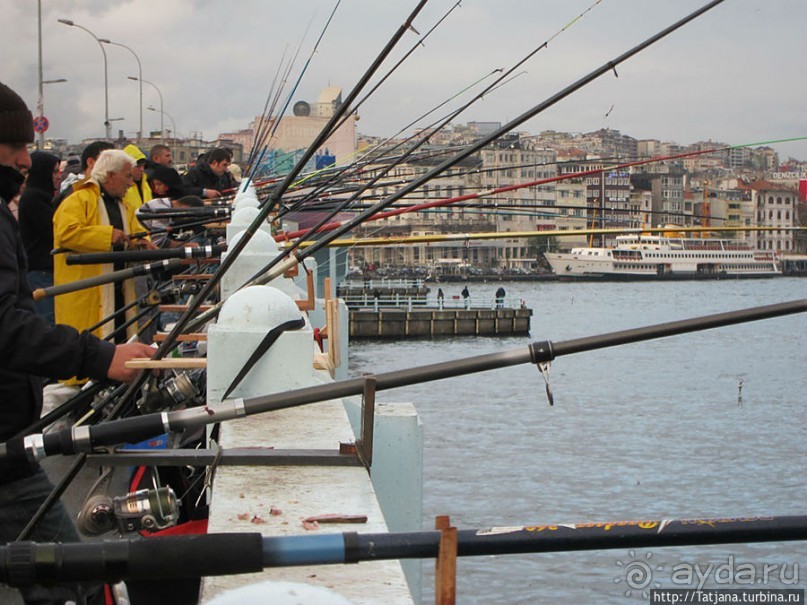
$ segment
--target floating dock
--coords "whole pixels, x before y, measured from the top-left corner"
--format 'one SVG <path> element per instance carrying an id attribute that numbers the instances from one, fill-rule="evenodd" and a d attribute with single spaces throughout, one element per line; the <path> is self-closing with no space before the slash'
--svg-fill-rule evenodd
<path id="1" fill-rule="evenodd" d="M 350 309 L 349 332 L 350 338 L 422 338 L 452 336 L 512 336 L 529 334 L 532 309 L 524 307 L 516 308 L 472 308 L 468 309 L 404 308 L 378 307 L 374 308 Z"/>

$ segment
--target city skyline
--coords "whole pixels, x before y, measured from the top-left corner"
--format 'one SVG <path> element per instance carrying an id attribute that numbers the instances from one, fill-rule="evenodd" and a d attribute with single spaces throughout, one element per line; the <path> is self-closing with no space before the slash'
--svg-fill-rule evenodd
<path id="1" fill-rule="evenodd" d="M 261 111 L 284 51 L 288 57 L 300 49 L 287 89 L 296 79 L 335 3 L 243 0 L 225 5 L 204 0 L 124 1 L 112 6 L 100 1 L 46 0 L 42 6 L 44 80 L 66 78 L 69 82 L 45 85 L 44 104 L 51 126 L 46 136 L 76 141 L 104 135 L 103 66 L 99 45 L 85 31 L 56 22 L 66 18 L 113 42 L 129 46 L 142 62 L 143 79 L 155 84 L 163 95 L 166 128 L 174 121 L 180 137 L 199 131 L 208 140 L 225 131 L 244 129 Z M 522 126 L 518 130 L 588 132 L 607 127 L 639 139 L 652 138 L 687 145 L 702 139 L 741 144 L 807 135 L 807 127 L 800 101 L 807 87 L 798 72 L 807 44 L 798 27 L 807 20 L 807 2 L 783 0 L 770 4 L 754 0 L 729 0 L 617 68 L 617 77 L 609 73 Z M 457 118 L 456 122 L 491 121 L 504 123 L 703 4 L 700 0 L 665 3 L 644 0 L 464 1 L 360 110 L 359 132 L 386 137 L 496 68 L 506 68 L 546 40 L 552 42 L 517 72 L 526 71 Z M 314 101 L 321 88 L 337 84 L 346 94 L 414 6 L 415 2 L 386 4 L 357 0 L 341 4 L 292 101 Z M 36 2 L 12 3 L 9 17 L 0 26 L 0 44 L 5 57 L 15 56 L 4 68 L 3 81 L 19 91 L 36 115 L 38 79 Z M 124 48 L 105 45 L 109 74 L 109 114 L 113 131 L 133 139 L 139 127 L 138 83 L 126 78 L 139 75 L 134 56 Z M 422 36 L 455 4 L 455 0 L 431 1 L 413 23 Z M 160 102 L 154 87 L 143 87 L 144 133 L 160 129 Z M 807 161 L 807 140 L 774 146 L 783 161 L 790 156 Z M 385 65 L 391 65 L 420 38 L 409 31 Z M 467 93 L 420 123 L 424 126 L 468 98 Z"/>

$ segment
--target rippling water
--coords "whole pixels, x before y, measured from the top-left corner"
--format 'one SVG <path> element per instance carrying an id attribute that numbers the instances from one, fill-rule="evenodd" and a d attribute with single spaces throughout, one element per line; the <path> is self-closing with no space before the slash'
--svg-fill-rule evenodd
<path id="1" fill-rule="evenodd" d="M 548 407 L 543 378 L 534 366 L 520 366 L 381 393 L 380 400 L 413 401 L 424 424 L 424 528 L 433 527 L 435 515 L 448 514 L 459 528 L 634 519 L 804 514 L 807 491 L 804 476 L 807 447 L 807 345 L 804 315 L 796 315 L 561 357 L 554 361 L 548 374 L 556 405 Z M 534 310 L 531 338 L 468 338 L 391 342 L 358 342 L 351 344 L 351 371 L 378 372 L 521 347 L 534 340 L 560 341 L 634 327 L 807 297 L 807 278 L 741 281 L 617 283 L 505 283 L 509 304 L 522 299 Z M 682 562 L 725 563 L 732 554 L 737 563 L 801 564 L 800 588 L 807 586 L 807 544 L 795 543 L 671 548 L 630 552 L 623 550 L 460 559 L 458 566 L 458 603 L 646 603 L 639 590 L 626 597 L 624 563 L 650 555 L 656 567 L 652 581 L 671 588 L 671 566 Z M 491 300 L 498 283 L 469 285 L 473 298 Z M 424 564 L 424 603 L 432 602 L 432 561 Z M 447 299 L 460 291 L 462 283 L 444 287 Z"/>

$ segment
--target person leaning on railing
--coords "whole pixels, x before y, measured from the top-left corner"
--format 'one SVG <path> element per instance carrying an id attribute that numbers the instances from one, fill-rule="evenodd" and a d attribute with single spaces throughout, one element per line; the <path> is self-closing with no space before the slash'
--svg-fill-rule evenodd
<path id="1" fill-rule="evenodd" d="M 71 327 L 51 324 L 35 312 L 27 275 L 27 260 L 16 222 L 8 207 L 8 201 L 17 194 L 32 163 L 26 146 L 34 140 L 32 115 L 21 98 L 7 86 L 0 82 L 0 442 L 5 442 L 38 419 L 42 409 L 42 377 L 65 378 L 76 375 L 99 379 L 131 381 L 137 373 L 124 367 L 127 360 L 137 357 L 151 357 L 153 349 L 141 343 L 132 343 L 118 346 L 105 342 L 86 332 L 80 333 Z M 52 484 L 36 462 L 5 460 L 0 463 L 0 544 L 12 542 L 51 493 Z M 27 539 L 42 542 L 70 542 L 79 540 L 76 530 L 63 505 L 57 501 L 34 527 Z M 21 591 L 26 603 L 57 603 L 74 596 L 57 587 L 30 586 Z"/>

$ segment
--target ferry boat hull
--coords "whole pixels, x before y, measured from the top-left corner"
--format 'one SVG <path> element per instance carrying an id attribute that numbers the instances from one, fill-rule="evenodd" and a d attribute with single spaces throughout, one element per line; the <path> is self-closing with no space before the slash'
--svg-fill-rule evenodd
<path id="1" fill-rule="evenodd" d="M 781 268 L 772 254 L 754 251 L 744 243 L 731 240 L 711 240 L 630 235 L 618 237 L 616 246 L 609 248 L 596 247 L 576 248 L 568 253 L 546 253 L 545 258 L 558 278 L 568 280 L 610 280 L 614 281 L 766 278 L 782 276 Z"/>

